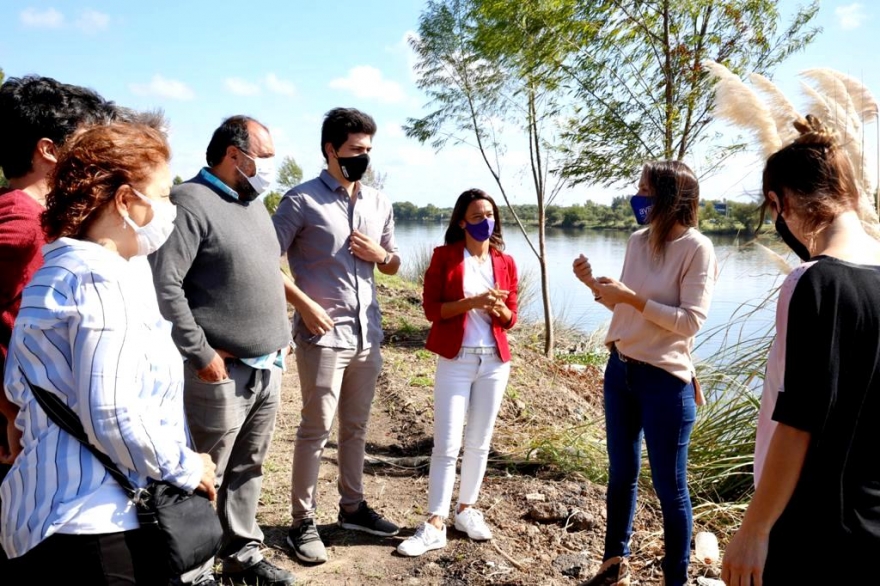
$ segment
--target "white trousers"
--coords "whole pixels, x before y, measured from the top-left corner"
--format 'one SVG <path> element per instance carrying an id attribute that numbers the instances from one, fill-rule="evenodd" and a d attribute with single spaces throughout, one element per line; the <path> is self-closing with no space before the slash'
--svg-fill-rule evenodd
<path id="1" fill-rule="evenodd" d="M 456 464 L 464 436 L 464 451 L 462 459 L 459 503 L 472 505 L 476 502 L 485 472 L 494 425 L 507 384 L 510 372 L 510 362 L 504 362 L 496 355 L 479 355 L 463 353 L 455 359 L 438 358 L 434 392 L 434 441 L 429 478 L 429 514 L 448 517 L 455 480 Z"/>

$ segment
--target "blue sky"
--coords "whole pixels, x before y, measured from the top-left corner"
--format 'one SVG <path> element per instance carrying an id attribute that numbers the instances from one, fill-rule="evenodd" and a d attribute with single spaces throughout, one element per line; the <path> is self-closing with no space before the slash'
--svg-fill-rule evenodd
<path id="1" fill-rule="evenodd" d="M 375 168 L 388 174 L 386 191 L 392 200 L 451 205 L 459 192 L 475 185 L 495 194 L 495 187 L 477 152 L 461 145 L 438 154 L 405 138 L 401 128 L 407 117 L 421 115 L 425 99 L 414 85 L 413 58 L 404 38 L 416 29 L 423 0 L 379 0 L 207 2 L 185 1 L 117 2 L 106 0 L 61 0 L 49 1 L 3 0 L 0 10 L 0 65 L 8 77 L 35 73 L 86 86 L 123 105 L 138 108 L 162 107 L 171 123 L 172 171 L 188 179 L 204 164 L 204 151 L 213 129 L 228 115 L 246 113 L 270 126 L 279 156 L 294 155 L 308 179 L 322 168 L 319 136 L 322 113 L 335 106 L 355 106 L 374 115 L 379 126 L 372 155 Z M 797 72 L 813 67 L 832 67 L 861 79 L 880 97 L 880 2 L 823 0 L 818 24 L 825 29 L 816 42 L 777 70 L 775 80 L 791 97 L 797 96 Z M 703 194 L 712 197 L 741 197 L 755 187 L 761 164 L 749 155 L 732 160 L 725 170 L 703 184 Z M 515 131 L 505 135 L 510 145 L 504 171 L 516 203 L 532 203 L 524 172 L 517 166 L 524 161 L 527 144 Z M 633 191 L 625 186 L 613 190 L 581 186 L 563 193 L 558 203 L 579 203 L 589 198 L 607 202 L 615 194 Z M 782 10 L 789 13 L 803 1 L 781 0 Z"/>

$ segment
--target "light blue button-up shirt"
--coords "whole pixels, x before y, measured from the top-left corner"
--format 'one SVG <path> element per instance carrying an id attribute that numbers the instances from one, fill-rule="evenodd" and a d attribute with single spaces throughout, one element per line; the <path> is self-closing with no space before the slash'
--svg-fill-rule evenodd
<path id="1" fill-rule="evenodd" d="M 376 264 L 358 259 L 350 250 L 350 236 L 354 228 L 376 241 L 388 252 L 396 253 L 392 204 L 385 195 L 372 187 L 361 186 L 353 200 L 345 189 L 327 170 L 323 170 L 319 177 L 299 185 L 286 193 L 273 217 L 281 254 L 286 254 L 298 287 L 325 310 L 334 323 L 334 328 L 323 335 L 312 335 L 297 312 L 294 318 L 293 335 L 295 341 L 336 348 L 365 349 L 382 342 L 381 314 L 376 296 L 374 272 Z"/>

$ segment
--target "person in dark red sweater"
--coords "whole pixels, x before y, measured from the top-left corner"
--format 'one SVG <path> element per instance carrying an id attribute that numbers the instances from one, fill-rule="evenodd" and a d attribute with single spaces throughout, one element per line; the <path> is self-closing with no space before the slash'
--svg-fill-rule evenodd
<path id="1" fill-rule="evenodd" d="M 49 77 L 27 76 L 22 78 L 10 78 L 0 86 L 0 125 L 4 130 L 4 138 L 0 143 L 0 166 L 9 186 L 0 190 L 0 381 L 2 377 L 12 328 L 20 306 L 22 290 L 43 262 L 41 247 L 45 244 L 40 218 L 49 189 L 49 176 L 56 163 L 59 149 L 73 132 L 83 124 L 114 118 L 117 114 L 116 106 L 88 88 L 61 83 Z M 7 399 L 5 393 L 0 392 L 0 481 L 6 471 L 1 466 L 11 464 L 20 449 L 18 442 L 19 432 L 14 425 L 16 411 Z"/>

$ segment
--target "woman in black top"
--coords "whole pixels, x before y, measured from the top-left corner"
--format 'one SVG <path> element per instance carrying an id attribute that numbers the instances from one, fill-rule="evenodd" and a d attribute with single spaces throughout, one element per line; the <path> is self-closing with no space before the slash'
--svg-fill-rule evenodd
<path id="1" fill-rule="evenodd" d="M 722 577 L 729 586 L 792 584 L 843 584 L 860 582 L 871 570 L 863 564 L 880 551 L 880 351 L 880 243 L 866 233 L 857 214 L 859 194 L 851 162 L 835 138 L 814 116 L 794 123 L 801 136 L 768 159 L 763 176 L 764 207 L 774 215 L 779 236 L 809 265 L 789 275 L 793 289 L 785 316 L 777 316 L 786 323 L 784 379 L 772 415 L 777 424 L 769 444 L 761 478 L 740 529 L 727 547 Z"/>

